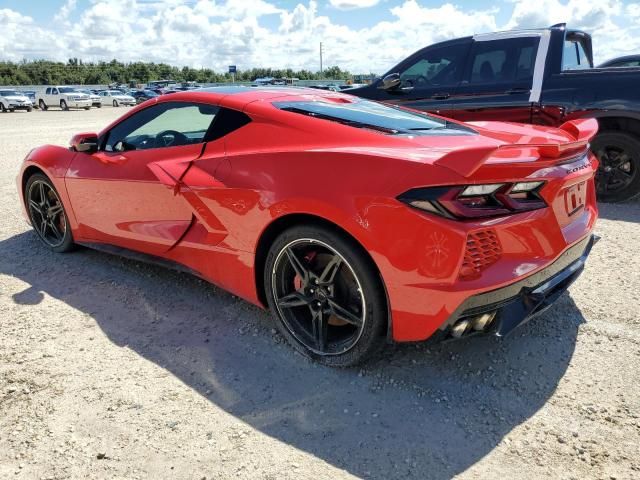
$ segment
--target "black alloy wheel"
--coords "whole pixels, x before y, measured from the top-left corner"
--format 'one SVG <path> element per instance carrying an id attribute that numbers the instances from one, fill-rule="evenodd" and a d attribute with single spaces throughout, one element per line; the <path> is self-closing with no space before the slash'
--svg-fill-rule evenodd
<path id="1" fill-rule="evenodd" d="M 631 199 L 640 194 L 640 140 L 630 134 L 611 131 L 600 132 L 594 139 L 591 148 L 600 163 L 596 176 L 596 188 L 598 200 L 608 202 L 618 202 Z"/>
<path id="2" fill-rule="evenodd" d="M 35 174 L 28 179 L 25 191 L 25 198 L 30 221 L 34 229 L 44 244 L 55 252 L 63 252 L 71 250 L 74 244 L 69 223 L 63 205 L 57 192 L 47 177 L 40 174 Z"/>
<path id="3" fill-rule="evenodd" d="M 387 320 L 386 299 L 379 276 L 367 258 L 347 239 L 329 229 L 312 226 L 293 228 L 281 234 L 275 242 L 269 254 L 265 271 L 265 283 L 268 287 L 267 297 L 271 308 L 277 319 L 280 331 L 297 349 L 307 356 L 327 365 L 341 367 L 357 364 L 370 355 L 381 344 Z"/>

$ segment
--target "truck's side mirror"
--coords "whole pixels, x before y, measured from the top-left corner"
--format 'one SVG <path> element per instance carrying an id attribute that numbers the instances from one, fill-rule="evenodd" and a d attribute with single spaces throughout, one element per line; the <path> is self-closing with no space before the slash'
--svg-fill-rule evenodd
<path id="1" fill-rule="evenodd" d="M 90 154 L 95 153 L 98 149 L 98 137 L 96 133 L 80 133 L 73 136 L 70 143 L 71 149 L 75 151 Z"/>
<path id="2" fill-rule="evenodd" d="M 387 75 L 382 79 L 380 84 L 378 88 L 386 90 L 391 90 L 396 88 L 400 86 L 401 81 L 399 73 L 392 73 Z"/>

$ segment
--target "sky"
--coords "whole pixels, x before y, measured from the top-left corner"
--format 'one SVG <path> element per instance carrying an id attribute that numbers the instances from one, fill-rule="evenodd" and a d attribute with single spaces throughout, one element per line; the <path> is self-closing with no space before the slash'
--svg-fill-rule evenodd
<path id="1" fill-rule="evenodd" d="M 640 52 L 640 2 L 633 0 L 495 0 L 491 1 L 391 0 L 107 0 L 0 0 L 0 60 L 44 59 L 65 61 L 70 57 L 88 61 L 107 60 L 163 62 L 178 66 L 207 67 L 226 72 L 228 65 L 237 65 L 238 69 L 261 67 L 319 70 L 319 42 L 323 43 L 324 67 L 336 65 L 353 73 L 384 73 L 404 57 L 434 42 L 478 33 L 519 28 L 543 27 L 562 22 L 593 34 L 595 64 L 615 56 Z"/>

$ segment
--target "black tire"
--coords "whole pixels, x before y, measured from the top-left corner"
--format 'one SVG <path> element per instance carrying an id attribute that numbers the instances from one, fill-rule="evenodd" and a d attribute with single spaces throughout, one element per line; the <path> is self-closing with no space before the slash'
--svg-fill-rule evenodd
<path id="1" fill-rule="evenodd" d="M 7 112 L 7 108 L 5 107 L 3 103 L 0 102 L 0 112 L 5 113 Z"/>
<path id="2" fill-rule="evenodd" d="M 100 104 L 95 105 L 98 107 L 96 108 L 100 108 L 103 106 Z"/>
<path id="3" fill-rule="evenodd" d="M 46 111 L 48 108 L 44 101 L 42 99 L 40 100 L 39 101 L 39 106 L 42 111 Z"/>
<path id="4" fill-rule="evenodd" d="M 45 246 L 57 253 L 69 252 L 75 248 L 69 220 L 59 195 L 53 184 L 45 175 L 37 173 L 29 177 L 25 186 L 24 199 L 29 218 L 36 233 Z"/>
<path id="5" fill-rule="evenodd" d="M 9 111 L 10 113 L 14 113 L 15 111 L 15 109 L 10 108 Z"/>
<path id="6" fill-rule="evenodd" d="M 33 107 L 29 107 L 28 109 L 27 107 L 27 112 L 31 112 L 33 109 Z"/>
<path id="7" fill-rule="evenodd" d="M 88 107 L 84 107 L 85 110 L 90 110 L 91 107 L 89 105 Z"/>
<path id="8" fill-rule="evenodd" d="M 69 109 L 67 104 L 65 100 L 61 100 L 60 103 L 60 108 L 65 111 L 68 111 Z"/>
<path id="9" fill-rule="evenodd" d="M 286 230 L 275 239 L 266 258 L 264 280 L 267 300 L 281 334 L 302 354 L 322 364 L 333 367 L 346 367 L 356 365 L 371 357 L 384 341 L 388 319 L 386 296 L 380 276 L 371 261 L 354 241 L 329 228 L 311 225 L 301 225 Z M 335 273 L 328 272 L 327 265 L 334 263 Z M 299 272 L 306 271 L 307 282 Z M 294 258 L 299 258 L 302 263 L 292 260 L 291 251 Z"/>
<path id="10" fill-rule="evenodd" d="M 629 200 L 640 194 L 640 139 L 630 134 L 617 131 L 604 131 L 597 134 L 590 146 L 600 163 L 596 177 L 596 188 L 598 200 L 606 202 L 619 202 Z"/>
<path id="11" fill-rule="evenodd" d="M 114 107 L 119 107 L 119 105 L 117 101 L 117 100 L 114 99 L 112 105 Z"/>

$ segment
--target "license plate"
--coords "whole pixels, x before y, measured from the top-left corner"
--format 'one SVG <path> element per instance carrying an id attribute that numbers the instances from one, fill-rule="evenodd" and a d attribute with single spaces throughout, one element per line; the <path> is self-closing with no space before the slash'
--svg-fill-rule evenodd
<path id="1" fill-rule="evenodd" d="M 568 216 L 572 216 L 583 208 L 585 204 L 586 192 L 586 182 L 582 182 L 566 189 L 564 197 L 565 199 L 565 209 Z"/>

